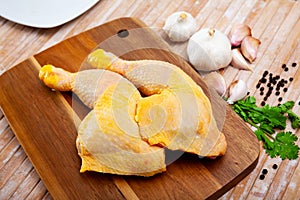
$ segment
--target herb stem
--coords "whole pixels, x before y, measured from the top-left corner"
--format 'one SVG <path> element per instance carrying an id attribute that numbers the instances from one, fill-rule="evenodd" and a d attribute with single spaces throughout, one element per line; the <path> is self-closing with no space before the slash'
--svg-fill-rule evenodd
<path id="1" fill-rule="evenodd" d="M 248 122 L 249 124 L 257 129 L 261 129 L 260 126 L 259 126 L 251 121 L 252 120 L 247 120 L 247 124 Z M 275 139 L 271 134 L 266 131 L 263 131 L 266 135 L 274 141 L 275 141 Z"/>

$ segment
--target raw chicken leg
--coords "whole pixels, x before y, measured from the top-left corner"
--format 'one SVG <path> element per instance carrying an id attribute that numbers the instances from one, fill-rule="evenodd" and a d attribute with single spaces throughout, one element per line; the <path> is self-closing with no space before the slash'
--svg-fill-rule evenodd
<path id="1" fill-rule="evenodd" d="M 81 71 L 77 73 L 71 73 L 59 68 L 49 65 L 45 65 L 40 71 L 40 79 L 48 86 L 54 89 L 66 91 L 70 90 L 76 93 L 83 102 L 93 108 L 80 124 L 78 130 L 78 135 L 76 143 L 79 154 L 82 160 L 81 172 L 90 171 L 127 175 L 151 176 L 166 170 L 164 149 L 156 146 L 151 146 L 140 137 L 138 125 L 135 121 L 136 106 L 141 97 L 139 92 L 131 82 L 116 73 L 104 70 L 91 70 Z"/>
<path id="2" fill-rule="evenodd" d="M 152 145 L 161 145 L 173 150 L 181 150 L 197 154 L 201 156 L 213 157 L 217 156 L 224 155 L 227 145 L 224 134 L 219 131 L 212 113 L 211 105 L 208 99 L 199 86 L 186 74 L 178 67 L 167 62 L 155 60 L 146 60 L 128 61 L 120 59 L 114 55 L 101 49 L 97 49 L 88 56 L 87 62 L 95 68 L 106 69 L 120 74 L 133 83 L 146 97 L 141 99 L 138 103 L 136 117 L 139 127 L 141 136 Z"/>

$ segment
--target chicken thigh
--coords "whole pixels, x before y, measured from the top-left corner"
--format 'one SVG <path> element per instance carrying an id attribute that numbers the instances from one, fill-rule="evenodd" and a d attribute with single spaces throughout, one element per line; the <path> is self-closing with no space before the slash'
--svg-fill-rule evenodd
<path id="1" fill-rule="evenodd" d="M 212 113 L 211 105 L 209 100 L 199 85 L 198 85 L 184 72 L 179 68 L 171 63 L 155 60 L 143 60 L 129 61 L 120 59 L 113 54 L 105 51 L 101 49 L 97 49 L 88 56 L 87 61 L 90 65 L 96 68 L 109 70 L 120 74 L 133 83 L 146 97 L 141 99 L 138 103 L 137 107 L 136 120 L 139 126 L 141 136 L 151 145 L 161 145 L 172 150 L 180 150 L 204 156 L 211 157 L 224 155 L 227 145 L 225 137 L 223 133 L 219 131 Z"/>
<path id="2" fill-rule="evenodd" d="M 76 142 L 78 153 L 82 160 L 82 164 L 80 172 L 89 171 L 127 175 L 151 176 L 166 170 L 164 149 L 156 146 L 151 146 L 140 137 L 138 125 L 135 121 L 136 106 L 141 97 L 139 92 L 133 84 L 118 74 L 108 71 L 99 69 L 97 70 L 87 70 L 76 73 L 71 73 L 59 68 L 49 65 L 45 65 L 40 71 L 40 79 L 50 88 L 62 91 L 72 91 L 87 105 L 93 108 L 79 125 L 77 141 Z"/>

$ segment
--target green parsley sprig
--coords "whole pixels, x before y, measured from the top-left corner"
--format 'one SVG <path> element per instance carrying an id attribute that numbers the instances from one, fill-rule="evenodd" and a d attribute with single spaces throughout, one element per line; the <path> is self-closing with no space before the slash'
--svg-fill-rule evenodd
<path id="1" fill-rule="evenodd" d="M 256 107 L 256 97 L 250 96 L 245 99 L 235 102 L 232 106 L 233 110 L 246 122 L 256 128 L 254 132 L 258 139 L 263 142 L 263 146 L 270 157 L 275 157 L 280 156 L 281 159 L 297 159 L 299 152 L 299 147 L 295 142 L 299 139 L 296 135 L 289 131 L 285 132 L 286 124 L 287 119 L 291 120 L 291 125 L 294 130 L 300 127 L 300 118 L 291 110 L 294 105 L 294 101 L 289 101 L 285 103 L 278 106 L 270 106 L 267 104 L 262 107 Z M 276 129 L 281 131 L 274 136 Z"/>

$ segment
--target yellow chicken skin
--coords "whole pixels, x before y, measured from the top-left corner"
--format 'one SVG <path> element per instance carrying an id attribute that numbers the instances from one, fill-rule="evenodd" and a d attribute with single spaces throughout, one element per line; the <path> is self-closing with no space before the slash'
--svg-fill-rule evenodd
<path id="1" fill-rule="evenodd" d="M 96 68 L 109 70 L 120 74 L 133 83 L 144 95 L 149 96 L 140 100 L 135 118 L 139 126 L 141 136 L 152 145 L 161 145 L 173 150 L 181 150 L 203 156 L 212 157 L 224 155 L 227 147 L 226 139 L 223 133 L 219 131 L 212 113 L 211 105 L 207 97 L 202 90 L 189 76 L 176 66 L 167 62 L 155 60 L 145 60 L 129 61 L 120 59 L 113 54 L 105 51 L 101 49 L 97 49 L 88 56 L 87 61 L 90 65 Z"/>
<path id="2" fill-rule="evenodd" d="M 88 170 L 92 170 L 101 172 L 126 175 L 134 175 L 151 176 L 155 174 L 166 170 L 164 153 L 164 149 L 150 145 L 141 139 L 137 125 L 134 120 L 136 102 L 140 97 L 140 95 L 134 86 L 127 81 L 121 80 L 117 85 L 113 85 L 107 88 L 97 101 L 94 109 L 82 122 L 79 127 L 77 144 L 80 144 L 79 149 L 79 155 L 83 158 L 82 163 L 81 172 Z"/>
<path id="3" fill-rule="evenodd" d="M 76 73 L 71 73 L 59 68 L 49 65 L 47 65 L 40 69 L 40 78 L 46 85 L 55 90 L 72 91 L 80 97 L 85 104 L 89 104 L 92 109 L 79 125 L 77 141 L 76 142 L 78 153 L 82 160 L 82 164 L 80 172 L 91 171 L 127 175 L 149 176 L 166 171 L 165 158 L 165 153 L 163 148 L 151 146 L 140 137 L 138 125 L 135 121 L 136 106 L 141 97 L 139 92 L 131 82 L 116 73 L 104 70 L 87 70 Z"/>
<path id="4" fill-rule="evenodd" d="M 65 70 L 61 68 L 56 67 L 52 65 L 45 65 L 40 69 L 39 74 L 39 78 L 50 88 L 60 91 L 70 91 L 74 92 L 85 105 L 92 109 L 96 100 L 99 96 L 108 86 L 121 80 L 123 77 L 113 72 L 106 70 L 91 69 L 91 70 L 80 71 L 79 73 L 72 73 Z"/>
<path id="5" fill-rule="evenodd" d="M 210 101 L 199 86 L 186 74 L 180 68 L 167 62 L 155 60 L 145 60 L 129 61 L 120 59 L 111 53 L 98 49 L 93 52 L 88 56 L 87 61 L 94 69 L 72 73 L 48 64 L 42 67 L 39 74 L 40 79 L 50 88 L 60 91 L 72 91 L 88 106 L 92 109 L 79 125 L 77 141 L 76 142 L 78 153 L 82 160 L 81 172 L 90 171 L 127 175 L 149 176 L 166 171 L 164 147 L 174 150 L 179 150 L 207 157 L 214 157 L 224 155 L 227 147 L 226 139 L 223 133 L 219 131 L 212 113 Z M 142 98 L 140 91 L 144 94 Z"/>

